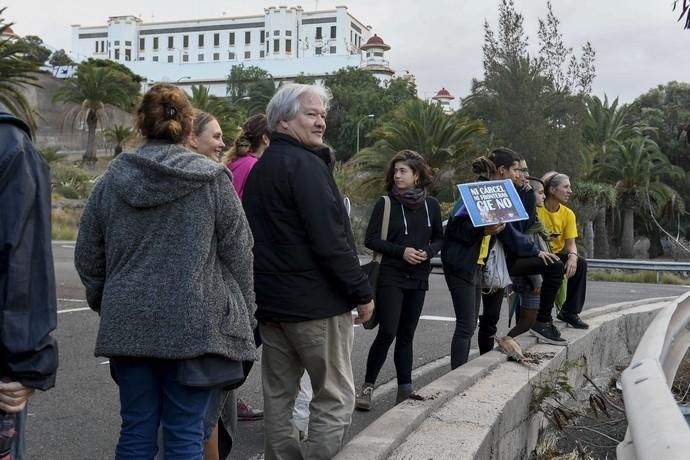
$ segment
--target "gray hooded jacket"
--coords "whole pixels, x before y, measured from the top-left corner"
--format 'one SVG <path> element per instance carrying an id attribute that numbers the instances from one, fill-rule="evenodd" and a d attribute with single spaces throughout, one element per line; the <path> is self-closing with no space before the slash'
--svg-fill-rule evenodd
<path id="1" fill-rule="evenodd" d="M 176 359 L 191 358 L 211 353 L 237 360 L 255 360 L 256 352 L 253 335 L 255 304 L 253 285 L 252 236 L 241 205 L 224 166 L 215 163 L 178 145 L 152 142 L 133 153 L 125 153 L 116 158 L 94 187 L 82 217 L 75 252 L 75 264 L 86 290 L 88 303 L 101 317 L 95 352 L 97 356 L 119 356 Z"/>

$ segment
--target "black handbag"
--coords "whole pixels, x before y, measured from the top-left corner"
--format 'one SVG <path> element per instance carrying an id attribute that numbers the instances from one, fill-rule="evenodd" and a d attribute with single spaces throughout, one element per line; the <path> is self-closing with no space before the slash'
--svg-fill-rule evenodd
<path id="1" fill-rule="evenodd" d="M 375 251 L 371 261 L 363 265 L 362 268 L 369 280 L 375 299 L 376 295 L 380 266 L 383 255 Z M 386 241 L 388 234 L 388 230 L 390 219 L 391 204 L 389 196 L 381 196 L 384 200 L 384 212 L 382 217 L 381 234 L 381 239 Z M 378 320 L 375 309 L 371 317 L 372 318 L 362 324 L 365 329 L 374 329 L 378 324 Z"/>

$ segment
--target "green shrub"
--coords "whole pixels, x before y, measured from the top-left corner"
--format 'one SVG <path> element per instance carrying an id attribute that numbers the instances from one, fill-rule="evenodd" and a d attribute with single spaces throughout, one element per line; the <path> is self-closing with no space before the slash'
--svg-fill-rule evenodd
<path id="1" fill-rule="evenodd" d="M 658 280 L 656 271 L 634 271 L 604 270 L 592 270 L 588 271 L 588 279 L 594 281 L 627 282 L 637 283 L 687 285 L 690 281 L 687 275 L 670 272 L 660 273 Z"/>
<path id="2" fill-rule="evenodd" d="M 81 214 L 81 209 L 65 208 L 54 208 L 52 211 L 52 224 L 51 239 L 56 240 L 76 240 L 78 225 Z"/>
<path id="3" fill-rule="evenodd" d="M 69 199 L 82 199 L 87 198 L 92 188 L 95 181 L 95 176 L 77 166 L 65 164 L 56 163 L 51 166 L 51 180 L 53 191 Z"/>

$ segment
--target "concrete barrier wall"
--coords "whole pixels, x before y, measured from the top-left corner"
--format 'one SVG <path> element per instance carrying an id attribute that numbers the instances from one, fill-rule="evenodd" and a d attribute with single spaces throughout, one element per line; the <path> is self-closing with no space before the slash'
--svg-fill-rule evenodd
<path id="1" fill-rule="evenodd" d="M 577 389 L 584 385 L 583 372 L 594 378 L 612 374 L 617 365 L 627 365 L 640 339 L 656 312 L 666 304 L 666 299 L 649 299 L 642 301 L 618 304 L 585 311 L 582 316 L 592 325 L 589 330 L 562 329 L 563 336 L 569 340 L 569 345 L 565 347 L 537 344 L 533 338 L 525 336 L 518 338 L 524 348 L 532 352 L 555 353 L 553 357 L 532 368 L 508 361 L 505 356 L 496 351 L 483 355 L 452 371 L 416 392 L 424 400 L 409 400 L 391 409 L 348 443 L 336 458 L 340 460 L 349 459 L 524 459 L 534 449 L 543 420 L 540 414 L 531 414 L 529 410 L 533 383 L 539 382 L 548 370 L 558 369 L 565 360 L 582 360 L 587 368 L 573 369 L 570 373 L 571 384 Z"/>

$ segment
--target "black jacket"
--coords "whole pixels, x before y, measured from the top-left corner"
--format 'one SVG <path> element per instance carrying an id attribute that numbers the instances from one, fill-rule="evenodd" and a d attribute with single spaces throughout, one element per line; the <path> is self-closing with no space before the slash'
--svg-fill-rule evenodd
<path id="1" fill-rule="evenodd" d="M 440 249 L 443 243 L 443 232 L 439 202 L 433 197 L 426 197 L 426 206 L 421 206 L 415 210 L 405 207 L 390 194 L 391 210 L 387 239 L 381 240 L 381 230 L 384 207 L 384 200 L 380 197 L 375 205 L 366 231 L 365 246 L 383 255 L 379 280 L 380 285 L 387 281 L 383 278 L 388 278 L 400 287 L 408 287 L 405 280 L 427 281 L 431 269 L 430 260 Z M 402 258 L 406 246 L 427 251 L 428 259 L 424 263 L 413 265 L 409 264 Z M 405 231 L 407 226 L 407 235 Z"/>
<path id="2" fill-rule="evenodd" d="M 448 221 L 445 229 L 441 257 L 443 265 L 444 273 L 456 275 L 470 282 L 474 280 L 474 276 L 478 266 L 477 262 L 481 244 L 484 234 L 483 228 L 478 228 L 474 227 L 469 216 L 465 215 L 460 217 L 451 216 Z M 495 241 L 495 237 L 491 237 L 490 243 L 491 247 Z"/>
<path id="3" fill-rule="evenodd" d="M 372 299 L 372 292 L 367 278 L 360 266 L 347 214 L 334 180 L 321 153 L 310 150 L 288 135 L 272 133 L 270 145 L 250 173 L 243 193 L 243 205 L 254 236 L 254 277 L 257 307 L 256 317 L 260 321 L 303 321 L 327 318 L 347 312 L 357 305 L 367 303 Z"/>
<path id="4" fill-rule="evenodd" d="M 56 292 L 51 241 L 51 204 L 50 175 L 48 166 L 31 141 L 29 128 L 25 123 L 0 109 L 0 332 L 0 376 L 21 382 L 24 386 L 44 390 L 54 386 L 58 360 L 57 342 L 49 334 L 56 328 L 57 312 Z"/>

